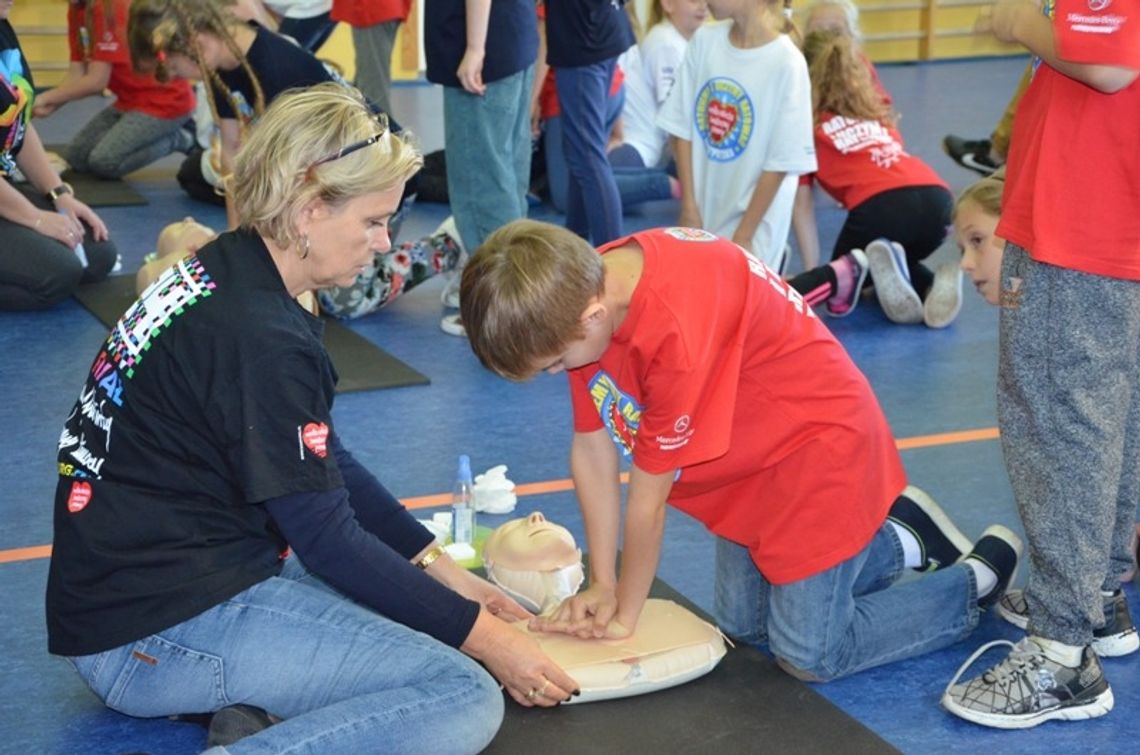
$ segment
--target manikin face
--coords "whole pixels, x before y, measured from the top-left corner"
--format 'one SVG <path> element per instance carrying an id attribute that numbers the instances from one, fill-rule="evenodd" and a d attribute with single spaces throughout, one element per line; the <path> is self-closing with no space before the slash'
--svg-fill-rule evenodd
<path id="1" fill-rule="evenodd" d="M 546 521 L 541 512 L 534 512 L 527 517 L 509 521 L 495 530 L 486 543 L 485 553 L 496 564 L 517 570 L 549 571 L 564 568 L 580 562 L 581 557 L 571 533 L 563 527 Z"/>
<path id="2" fill-rule="evenodd" d="M 852 32 L 848 24 L 847 16 L 843 9 L 836 5 L 823 5 L 813 8 L 805 22 L 804 35 L 816 31 L 830 31 L 845 36 L 851 36 Z"/>
<path id="3" fill-rule="evenodd" d="M 160 234 L 156 247 L 156 255 L 161 258 L 171 255 L 182 256 L 196 252 L 216 236 L 213 230 L 196 221 L 193 217 L 188 216 L 181 221 L 167 225 Z"/>
<path id="4" fill-rule="evenodd" d="M 708 3 L 704 0 L 661 0 L 662 8 L 670 21 L 677 30 L 685 39 L 689 39 L 704 22 L 708 15 Z"/>
<path id="5" fill-rule="evenodd" d="M 1002 259 L 1005 242 L 994 234 L 999 218 L 988 213 L 979 204 L 967 200 L 958 207 L 954 223 L 955 238 L 962 252 L 961 268 L 969 277 L 982 297 L 990 304 L 997 305 L 1000 301 Z"/>
<path id="6" fill-rule="evenodd" d="M 307 217 L 304 225 L 297 228 L 309 237 L 309 254 L 303 261 L 303 268 L 309 284 L 307 288 L 324 288 L 331 285 L 350 286 L 360 273 L 372 266 L 376 254 L 381 254 L 390 250 L 389 223 L 397 209 L 403 190 L 402 184 L 385 191 L 367 193 L 338 206 L 331 206 L 317 199 L 306 211 Z"/>

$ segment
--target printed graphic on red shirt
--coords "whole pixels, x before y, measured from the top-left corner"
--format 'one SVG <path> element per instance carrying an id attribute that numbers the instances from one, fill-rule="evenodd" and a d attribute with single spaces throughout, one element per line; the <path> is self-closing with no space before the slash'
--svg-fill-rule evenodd
<path id="1" fill-rule="evenodd" d="M 837 115 L 820 125 L 824 134 L 829 137 L 838 151 L 844 155 L 865 150 L 873 163 L 882 168 L 887 168 L 899 161 L 904 152 L 902 145 L 895 139 L 888 128 L 880 122 L 869 120 L 859 120 Z"/>
<path id="2" fill-rule="evenodd" d="M 588 383 L 590 395 L 608 433 L 624 459 L 632 458 L 637 432 L 640 426 L 643 407 L 629 394 L 623 391 L 606 371 L 599 370 Z"/>

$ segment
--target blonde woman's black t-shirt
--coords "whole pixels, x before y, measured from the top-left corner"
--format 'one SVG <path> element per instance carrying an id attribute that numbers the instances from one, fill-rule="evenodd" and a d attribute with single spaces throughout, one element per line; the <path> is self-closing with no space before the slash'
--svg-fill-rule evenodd
<path id="1" fill-rule="evenodd" d="M 263 243 L 254 234 L 228 233 L 166 272 L 124 315 L 100 349 L 60 437 L 54 519 L 55 540 L 46 596 L 50 651 L 61 655 L 83 655 L 113 648 L 186 620 L 278 572 L 284 544 L 262 502 L 284 495 L 335 490 L 344 483 L 329 447 L 335 373 L 321 342 L 322 323 L 299 307 L 289 295 Z"/>

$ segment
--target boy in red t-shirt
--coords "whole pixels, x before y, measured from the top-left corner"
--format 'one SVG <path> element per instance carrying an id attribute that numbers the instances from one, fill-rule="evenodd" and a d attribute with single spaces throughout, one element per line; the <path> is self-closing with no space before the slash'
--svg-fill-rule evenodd
<path id="1" fill-rule="evenodd" d="M 1140 213 L 1140 0 L 1048 0 L 1001 0 L 988 21 L 999 40 L 1024 43 L 1038 58 L 1034 78 L 1021 103 L 1014 129 L 998 235 L 1008 241 L 1001 269 L 1001 324 L 998 414 L 1007 468 L 1029 542 L 1032 567 L 1025 595 L 1029 633 L 998 666 L 981 676 L 949 687 L 942 702 L 952 713 L 980 724 L 1002 728 L 1025 728 L 1051 719 L 1078 720 L 1106 714 L 1113 706 L 1113 695 L 1092 645 L 1095 630 L 1106 626 L 1106 600 L 1116 588 L 1118 575 L 1129 560 L 1128 547 L 1140 485 L 1137 450 L 1140 439 Z"/>
<path id="2" fill-rule="evenodd" d="M 533 221 L 516 221 L 493 233 L 465 267 L 459 296 L 470 343 L 484 365 L 503 376 L 522 380 L 540 372 L 568 371 L 574 412 L 571 467 L 584 518 L 590 555 L 591 586 L 533 625 L 541 630 L 591 637 L 621 637 L 634 629 L 657 568 L 667 502 L 704 523 L 718 537 L 716 609 L 724 630 L 745 641 L 766 642 L 784 668 L 802 679 L 827 680 L 946 646 L 966 636 L 978 622 L 979 610 L 997 600 L 1015 571 L 1021 544 L 1005 527 L 991 527 L 974 546 L 924 492 L 907 485 L 893 437 L 866 379 L 800 296 L 773 271 L 734 244 L 702 230 L 679 228 L 651 230 L 621 239 L 597 251 L 568 230 Z M 620 508 L 619 468 L 623 459 L 631 463 L 620 580 L 616 560 Z M 922 579 L 893 584 L 905 567 L 937 572 Z"/>
<path id="3" fill-rule="evenodd" d="M 151 74 L 140 74 L 133 70 L 127 43 L 127 31 L 130 0 L 71 0 L 68 11 L 70 68 L 60 84 L 39 96 L 34 105 L 34 117 L 46 117 L 67 103 L 109 90 L 115 97 L 114 102 L 94 116 L 75 136 L 62 155 L 73 170 L 110 179 L 122 177 L 176 151 L 187 152 L 195 145 L 192 131 L 184 128 L 194 110 L 194 96 L 189 84 L 184 80 L 161 85 Z"/>

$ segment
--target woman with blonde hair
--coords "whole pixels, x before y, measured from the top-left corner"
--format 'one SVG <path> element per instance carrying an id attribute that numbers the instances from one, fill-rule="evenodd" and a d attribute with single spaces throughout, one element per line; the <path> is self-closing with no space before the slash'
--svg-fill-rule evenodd
<path id="1" fill-rule="evenodd" d="M 336 376 L 320 338 L 321 324 L 293 300 L 299 292 L 350 280 L 390 245 L 387 224 L 422 156 L 372 113 L 354 89 L 324 85 L 281 96 L 264 114 L 237 157 L 231 187 L 240 224 L 172 267 L 129 309 L 102 347 L 61 436 L 53 554 L 46 601 L 50 652 L 68 657 L 92 690 L 113 710 L 145 718 L 216 710 L 207 744 L 235 752 L 372 752 L 380 744 L 410 752 L 475 752 L 489 744 L 503 717 L 502 685 L 519 704 L 552 706 L 570 697 L 576 683 L 508 622 L 530 615 L 493 585 L 458 567 L 421 524 L 342 446 L 331 412 Z"/>

